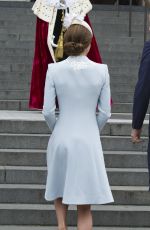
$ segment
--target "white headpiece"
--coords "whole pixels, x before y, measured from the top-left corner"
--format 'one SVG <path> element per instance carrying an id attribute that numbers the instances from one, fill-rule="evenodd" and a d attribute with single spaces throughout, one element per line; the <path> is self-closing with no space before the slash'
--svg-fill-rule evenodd
<path id="1" fill-rule="evenodd" d="M 91 33 L 93 35 L 92 29 L 91 28 L 88 23 L 84 21 L 84 17 L 81 15 L 72 14 L 67 12 L 66 12 L 64 20 L 63 25 L 65 28 L 69 28 L 72 24 L 78 24 L 83 26 L 87 28 Z"/>
<path id="2" fill-rule="evenodd" d="M 74 4 L 75 0 L 64 0 L 64 4 L 60 2 L 62 1 L 61 0 L 47 0 L 47 3 L 50 5 L 58 7 L 65 6 L 66 5 L 68 7 L 72 6 Z"/>

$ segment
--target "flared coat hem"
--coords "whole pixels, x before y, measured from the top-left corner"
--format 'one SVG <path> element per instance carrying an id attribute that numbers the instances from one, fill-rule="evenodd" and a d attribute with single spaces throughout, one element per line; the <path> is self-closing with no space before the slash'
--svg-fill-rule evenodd
<path id="1" fill-rule="evenodd" d="M 59 194 L 51 196 L 49 196 L 45 195 L 45 200 L 49 201 L 53 201 L 58 198 L 62 198 L 62 202 L 63 204 L 74 205 L 82 205 L 87 204 L 94 205 L 98 204 L 97 205 L 99 204 L 100 205 L 114 202 L 114 201 L 113 197 L 103 199 L 99 196 L 100 197 L 96 197 L 89 199 L 88 197 L 88 201 L 86 198 L 81 200 L 79 198 L 69 199 L 63 197 L 63 195 Z"/>

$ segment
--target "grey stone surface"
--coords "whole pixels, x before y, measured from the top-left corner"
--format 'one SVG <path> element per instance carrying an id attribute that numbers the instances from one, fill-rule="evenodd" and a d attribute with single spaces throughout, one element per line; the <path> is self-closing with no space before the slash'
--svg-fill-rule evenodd
<path id="1" fill-rule="evenodd" d="M 1 40 L 2 38 L 0 40 L 0 48 L 5 48 L 3 47 L 10 48 L 18 48 L 22 49 L 26 48 L 34 50 L 33 49 L 35 44 L 33 43 L 35 42 L 26 42 L 28 41 L 24 42 L 19 41 L 21 42 L 19 42 L 15 40 L 10 40 L 12 39 L 5 38 L 4 41 Z M 139 48 L 140 50 L 140 47 Z"/>
<path id="2" fill-rule="evenodd" d="M 32 226 L 31 225 L 29 226 L 22 226 L 6 225 L 1 225 L 0 228 L 0 230 L 55 230 L 59 229 L 55 226 L 39 226 L 41 225 L 34 226 L 36 225 Z M 123 227 L 93 227 L 93 230 L 135 230 L 138 228 Z M 68 226 L 68 230 L 76 230 L 76 227 L 70 226 Z M 144 228 L 139 228 L 137 229 L 140 230 L 149 230 L 149 228 L 143 227 Z"/>
<path id="3" fill-rule="evenodd" d="M 0 148 L 8 148 L 8 149 L 12 148 L 19 149 L 17 148 L 28 149 L 46 149 L 46 147 L 48 143 L 49 135 L 41 134 L 17 134 L 1 134 L 0 137 L 0 141 L 1 145 Z"/>
<path id="4" fill-rule="evenodd" d="M 46 149 L 48 142 L 50 136 L 47 134 L 0 134 L 0 141 L 1 145 L 0 148 L 3 149 L 5 148 L 10 149 Z M 120 151 L 124 150 L 125 151 L 144 151 L 144 153 L 147 149 L 147 147 L 148 141 L 147 143 L 147 138 L 143 138 L 141 143 L 139 144 L 133 144 L 130 137 L 125 137 L 113 136 L 111 137 L 107 136 L 103 136 L 101 137 L 102 145 L 104 150 Z"/>
<path id="5" fill-rule="evenodd" d="M 28 100 L 0 100 L 0 110 L 29 110 L 28 104 Z"/>
<path id="6" fill-rule="evenodd" d="M 0 149 L 0 165 L 6 166 L 5 165 L 13 166 L 17 165 L 15 166 L 46 166 L 46 150 L 31 150 L 13 149 L 9 149 L 11 150 L 6 149 L 2 149 L 1 151 Z"/>
<path id="7" fill-rule="evenodd" d="M 115 227 L 116 226 L 121 227 L 119 226 L 126 227 L 148 227 L 150 224 L 149 214 L 150 210 L 149 207 L 145 206 L 136 207 L 131 205 L 121 206 L 108 205 L 106 206 L 92 206 L 93 219 L 95 226 L 111 226 Z M 0 220 L 1 224 L 9 224 L 13 225 L 17 224 L 22 225 L 31 225 L 31 223 L 34 225 L 52 225 L 50 226 L 56 225 L 56 220 L 55 211 L 53 205 L 32 205 L 34 204 L 28 205 L 23 204 L 15 205 L 13 204 L 8 206 L 5 204 L 0 206 Z M 76 207 L 70 207 L 68 213 L 67 217 L 67 221 L 68 225 L 75 226 L 77 220 L 76 211 Z"/>
<path id="8" fill-rule="evenodd" d="M 4 166 L 46 166 L 46 150 L 36 150 L 9 149 L 1 149 L 0 152 L 0 164 Z M 118 152 L 112 151 L 106 151 L 108 152 L 104 152 L 105 163 L 107 168 L 147 168 L 147 153 L 143 152 L 126 152 L 116 151 Z"/>
<path id="9" fill-rule="evenodd" d="M 0 167 L 1 175 L 6 174 L 4 180 L 2 177 L 2 182 L 0 183 L 17 184 L 46 184 L 47 167 L 31 166 L 2 166 L 4 167 Z M 148 170 L 146 169 L 140 168 L 142 169 L 136 168 L 109 168 L 107 169 L 108 175 L 108 177 L 111 185 L 122 186 L 147 186 L 148 184 Z"/>
<path id="10" fill-rule="evenodd" d="M 50 132 L 48 127 L 41 113 L 40 116 L 39 120 L 31 120 L 30 118 L 31 112 L 29 112 L 28 115 L 29 120 L 25 120 L 27 119 L 25 118 L 21 120 L 17 119 L 15 120 L 10 118 L 10 120 L 7 119 L 3 117 L 3 118 L 4 119 L 0 118 L 0 133 L 28 134 L 49 134 Z M 102 131 L 101 135 L 116 136 L 130 136 L 131 130 L 132 129 L 131 124 L 131 119 L 122 119 L 118 120 L 112 117 L 107 123 Z M 143 137 L 147 137 L 148 135 L 148 122 L 149 121 L 145 120 L 142 131 L 142 135 Z M 20 118 L 22 114 L 23 113 L 20 113 Z M 59 115 L 56 114 L 57 118 Z M 10 114 L 11 117 L 11 112 L 9 112 Z M 36 113 L 35 116 L 36 118 Z"/>
<path id="11" fill-rule="evenodd" d="M 105 152 L 104 156 L 106 167 L 109 168 L 113 167 L 114 168 L 147 168 L 147 153 L 141 152 L 142 153 L 134 152 L 119 152 L 121 151 L 115 152 L 117 151 L 113 152 L 111 151 L 109 152 Z"/>
<path id="12" fill-rule="evenodd" d="M 1 100 L 6 100 L 4 101 L 9 100 L 17 100 L 19 98 L 21 100 L 25 100 L 26 98 L 26 101 L 29 97 L 29 91 L 27 90 L 9 90 L 3 91 L 5 90 L 0 90 L 0 96 Z"/>
<path id="13" fill-rule="evenodd" d="M 12 90 L 20 90 L 18 89 L 23 90 L 28 90 L 29 88 L 29 81 L 28 83 L 25 79 L 19 82 L 19 78 L 18 81 L 15 82 L 15 85 L 13 79 L 10 79 L 8 83 L 6 80 L 1 80 L 0 83 L 0 90 L 5 90 L 3 89 L 7 90 L 11 89 Z"/>
<path id="14" fill-rule="evenodd" d="M 0 203 L 9 203 L 13 204 L 17 203 L 24 204 L 46 204 L 47 202 L 44 197 L 45 189 L 45 185 L 15 184 L 0 184 Z M 150 195 L 148 191 L 148 187 L 132 186 L 112 186 L 112 191 L 114 198 L 115 202 L 112 204 L 117 205 L 150 205 Z M 53 201 L 52 201 L 48 203 L 53 203 Z"/>
<path id="15" fill-rule="evenodd" d="M 134 93 L 133 92 L 129 93 L 117 93 L 113 92 L 112 95 L 113 102 L 114 100 L 116 103 L 120 103 L 118 102 L 123 103 L 132 103 L 133 101 L 133 97 Z"/>
<path id="16" fill-rule="evenodd" d="M 133 107 L 132 103 L 113 103 L 112 110 L 113 113 L 132 113 L 132 107 Z"/>

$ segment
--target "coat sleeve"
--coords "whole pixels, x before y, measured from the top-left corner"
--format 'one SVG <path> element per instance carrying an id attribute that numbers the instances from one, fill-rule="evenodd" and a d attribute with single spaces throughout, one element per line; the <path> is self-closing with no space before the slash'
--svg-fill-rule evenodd
<path id="1" fill-rule="evenodd" d="M 56 117 L 55 112 L 56 106 L 55 102 L 56 92 L 54 83 L 53 79 L 53 75 L 52 66 L 54 64 L 50 64 L 49 66 L 48 64 L 48 69 L 47 71 L 45 84 L 44 95 L 44 100 L 42 114 L 43 114 L 47 124 L 51 132 L 53 131 L 56 121 Z"/>
<path id="2" fill-rule="evenodd" d="M 148 108 L 150 97 L 150 42 L 146 42 L 144 47 L 142 57 L 140 66 L 139 70 L 139 74 L 138 81 L 135 88 L 134 97 L 133 110 L 133 114 L 132 127 L 135 129 L 141 129 Z"/>
<path id="3" fill-rule="evenodd" d="M 107 65 L 104 66 L 106 66 L 105 69 L 105 78 L 102 89 L 101 90 L 98 100 L 98 107 L 97 105 L 98 110 L 97 121 L 100 132 L 101 131 L 109 118 L 111 117 L 111 106 L 110 102 L 111 100 L 110 83 L 110 78 Z"/>

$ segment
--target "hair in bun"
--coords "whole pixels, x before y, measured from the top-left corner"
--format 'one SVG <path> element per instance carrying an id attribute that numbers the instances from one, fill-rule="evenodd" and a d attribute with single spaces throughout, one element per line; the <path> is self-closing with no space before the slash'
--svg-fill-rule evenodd
<path id="1" fill-rule="evenodd" d="M 67 30 L 64 35 L 64 53 L 69 56 L 77 56 L 81 54 L 91 43 L 92 39 L 92 35 L 88 29 L 81 25 L 77 24 L 72 24 Z"/>
<path id="2" fill-rule="evenodd" d="M 70 56 L 71 55 L 78 55 L 83 52 L 85 48 L 83 44 L 81 43 L 70 42 L 66 42 L 64 45 L 64 50 L 66 54 Z"/>

